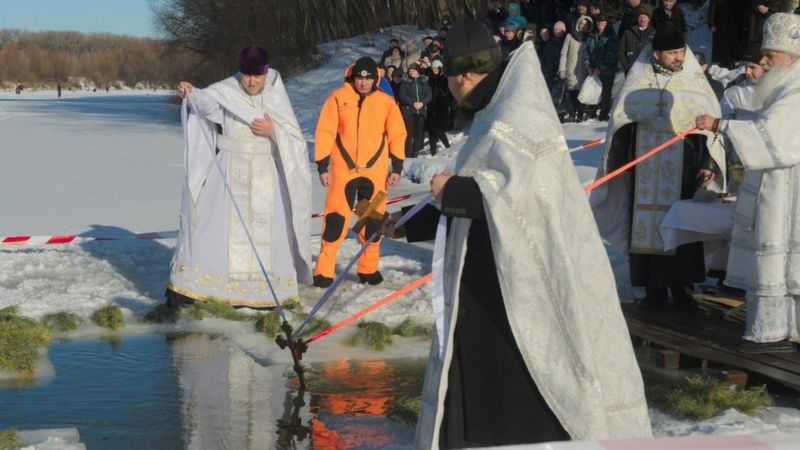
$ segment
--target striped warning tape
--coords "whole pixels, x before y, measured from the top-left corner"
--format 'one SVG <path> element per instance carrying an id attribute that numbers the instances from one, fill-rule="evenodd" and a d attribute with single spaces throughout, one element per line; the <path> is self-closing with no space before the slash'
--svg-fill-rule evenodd
<path id="1" fill-rule="evenodd" d="M 91 236 L 69 235 L 35 236 L 8 236 L 0 239 L 0 245 L 4 246 L 19 245 L 42 245 L 65 244 L 78 244 L 92 241 L 136 239 L 146 240 L 165 239 L 176 238 L 178 233 L 175 229 L 174 231 L 140 233 L 126 236 Z"/>

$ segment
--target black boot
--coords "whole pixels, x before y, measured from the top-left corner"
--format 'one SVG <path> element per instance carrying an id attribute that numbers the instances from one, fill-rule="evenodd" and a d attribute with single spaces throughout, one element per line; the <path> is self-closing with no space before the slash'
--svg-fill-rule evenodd
<path id="1" fill-rule="evenodd" d="M 333 281 L 333 278 L 326 277 L 321 275 L 314 275 L 313 278 L 313 284 L 315 287 L 326 288 L 332 285 Z"/>
<path id="2" fill-rule="evenodd" d="M 361 283 L 365 283 L 371 285 L 377 285 L 383 282 L 383 277 L 379 271 L 375 271 L 374 273 L 370 274 L 366 274 L 358 273 L 358 276 Z"/>
<path id="3" fill-rule="evenodd" d="M 688 311 L 693 311 L 698 310 L 699 306 L 693 294 L 693 286 L 691 284 L 684 286 L 671 286 L 670 288 L 672 295 L 673 303 L 676 308 Z"/>

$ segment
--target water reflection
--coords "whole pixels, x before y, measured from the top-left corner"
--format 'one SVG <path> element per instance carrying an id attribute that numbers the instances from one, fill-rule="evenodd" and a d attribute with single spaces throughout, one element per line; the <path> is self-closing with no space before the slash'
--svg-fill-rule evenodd
<path id="1" fill-rule="evenodd" d="M 327 449 L 410 448 L 413 443 L 415 412 L 398 411 L 398 399 L 419 397 L 424 369 L 424 360 L 340 360 L 308 365 L 307 370 L 308 391 L 301 390 L 289 365 L 263 366 L 223 337 L 203 334 L 150 335 L 53 343 L 48 350 L 56 375 L 46 383 L 14 390 L 0 388 L 0 429 L 14 427 L 24 430 L 52 428 L 76 428 L 87 448 L 208 449 L 228 448 L 243 449 Z"/>

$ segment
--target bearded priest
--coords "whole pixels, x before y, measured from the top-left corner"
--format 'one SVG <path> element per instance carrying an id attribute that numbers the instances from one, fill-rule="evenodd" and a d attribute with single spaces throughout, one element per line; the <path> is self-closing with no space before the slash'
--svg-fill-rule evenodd
<path id="1" fill-rule="evenodd" d="M 800 27 L 800 15 L 776 12 L 765 21 L 761 65 L 767 70 L 755 87 L 756 103 L 762 105 L 756 115 L 742 120 L 720 120 L 718 115 L 700 115 L 696 121 L 698 127 L 723 134 L 731 141 L 746 171 L 736 206 L 732 239 L 725 284 L 746 290 L 747 321 L 740 351 L 755 353 L 796 351 L 794 343 L 800 341 L 797 315 L 800 309 L 800 164 L 795 117 L 800 106 Z"/>
<path id="2" fill-rule="evenodd" d="M 257 250 L 279 302 L 298 296 L 298 282 L 310 284 L 310 175 L 307 147 L 279 73 L 270 67 L 268 52 L 252 44 L 240 52 L 239 73 L 204 89 L 194 89 L 191 83 L 183 81 L 178 84 L 178 96 L 189 99 L 190 108 L 184 108 L 184 128 L 186 143 L 186 175 L 180 219 L 180 229 L 167 290 L 168 301 L 219 300 L 236 306 L 265 307 L 274 305 L 272 294 L 253 250 Z M 252 241 L 248 237 L 230 195 L 234 197 Z M 214 158 L 221 166 L 224 176 L 217 170 Z"/>
<path id="3" fill-rule="evenodd" d="M 629 254 L 631 284 L 645 288 L 646 297 L 640 305 L 642 309 L 658 310 L 668 307 L 668 288 L 675 307 L 691 310 L 698 308 L 693 296 L 693 283 L 705 280 L 703 244 L 699 242 L 682 245 L 671 251 L 666 251 L 658 227 L 672 204 L 681 199 L 692 198 L 699 189 L 721 189 L 724 185 L 724 150 L 721 140 L 709 131 L 699 131 L 663 150 L 592 192 L 590 199 L 601 234 L 611 243 Z M 682 33 L 670 22 L 658 28 L 651 47 L 644 49 L 631 69 L 612 113 L 603 154 L 597 176 L 599 178 L 692 127 L 696 116 L 702 113 L 719 115 L 720 105 L 692 52 L 686 45 Z"/>

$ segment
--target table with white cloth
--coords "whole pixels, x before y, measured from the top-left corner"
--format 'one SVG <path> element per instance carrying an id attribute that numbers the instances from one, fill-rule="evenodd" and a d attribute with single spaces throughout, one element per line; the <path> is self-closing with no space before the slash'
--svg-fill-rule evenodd
<path id="1" fill-rule="evenodd" d="M 726 271 L 727 260 L 732 228 L 732 219 L 735 207 L 735 199 L 718 200 L 706 202 L 689 199 L 675 202 L 662 220 L 659 229 L 666 251 L 674 249 L 681 245 L 694 242 L 703 242 L 707 268 L 713 270 Z"/>

